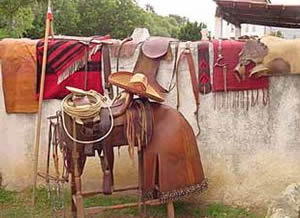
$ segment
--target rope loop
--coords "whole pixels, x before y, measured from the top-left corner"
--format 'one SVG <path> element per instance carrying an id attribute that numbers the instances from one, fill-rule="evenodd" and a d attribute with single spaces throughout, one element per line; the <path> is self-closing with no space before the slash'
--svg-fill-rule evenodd
<path id="1" fill-rule="evenodd" d="M 114 123 L 113 120 L 113 116 L 111 108 L 111 106 L 106 103 L 107 99 L 106 97 L 101 95 L 97 92 L 93 90 L 91 90 L 86 92 L 80 93 L 80 96 L 84 96 L 88 98 L 89 102 L 89 103 L 78 106 L 77 107 L 74 103 L 74 99 L 76 98 L 76 93 L 72 93 L 68 95 L 63 99 L 61 104 L 62 118 L 62 122 L 63 128 L 67 136 L 72 140 L 78 143 L 87 144 L 96 143 L 101 141 L 107 137 L 111 132 L 113 128 Z M 109 110 L 109 114 L 111 119 L 111 124 L 110 128 L 106 133 L 106 134 L 99 138 L 95 140 L 85 141 L 79 140 L 73 137 L 68 131 L 65 124 L 65 114 L 69 115 L 72 119 L 90 119 L 99 116 L 100 112 L 103 107 L 103 106 Z"/>

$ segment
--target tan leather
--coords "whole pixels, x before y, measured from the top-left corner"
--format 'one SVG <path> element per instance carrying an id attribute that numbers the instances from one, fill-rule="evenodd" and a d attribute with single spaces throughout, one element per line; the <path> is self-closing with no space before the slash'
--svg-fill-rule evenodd
<path id="1" fill-rule="evenodd" d="M 145 193 L 150 193 L 156 190 L 160 193 L 175 191 L 189 186 L 203 183 L 205 178 L 202 166 L 195 136 L 191 127 L 182 115 L 174 109 L 164 105 L 153 103 L 152 105 L 154 116 L 154 122 L 152 139 L 150 143 L 144 150 L 144 184 L 143 189 Z"/>
<path id="2" fill-rule="evenodd" d="M 164 56 L 168 53 L 169 49 L 169 44 L 172 40 L 173 41 L 175 40 L 171 38 L 161 37 L 151 37 L 144 42 L 142 46 L 142 51 L 145 56 L 149 58 L 154 59 L 160 58 Z"/>
<path id="3" fill-rule="evenodd" d="M 2 67 L 2 71 L 3 87 L 6 113 L 32 113 L 37 112 L 38 108 L 38 100 L 36 94 L 36 75 L 37 71 L 36 60 L 36 46 L 37 42 L 36 40 L 22 39 L 5 39 L 0 41 L 0 59 Z"/>
<path id="4" fill-rule="evenodd" d="M 116 99 L 111 108 L 112 109 L 113 117 L 116 118 L 122 115 L 124 115 L 130 104 L 133 98 L 133 95 L 130 93 L 126 92 L 122 92 L 120 95 L 120 97 Z"/>
<path id="5" fill-rule="evenodd" d="M 163 93 L 168 92 L 157 82 L 156 77 L 159 67 L 161 58 L 162 59 L 172 60 L 172 52 L 170 48 L 170 42 L 175 40 L 174 39 L 162 37 L 152 37 L 148 39 L 147 39 L 142 46 L 138 59 L 134 68 L 133 73 L 141 73 L 147 76 L 149 84 L 151 84 L 153 88 L 159 92 Z"/>
<path id="6" fill-rule="evenodd" d="M 271 36 L 267 36 L 257 40 L 250 40 L 246 43 L 244 48 L 241 53 L 239 63 L 236 68 L 236 71 L 241 74 L 243 73 L 243 67 L 251 62 L 255 62 L 256 66 L 250 73 L 257 76 L 265 76 L 287 74 L 300 74 L 300 64 L 299 60 L 300 56 L 300 39 L 288 40 L 276 37 Z"/>
<path id="7" fill-rule="evenodd" d="M 148 77 L 145 75 L 141 73 L 136 73 L 134 74 L 130 72 L 124 71 L 119 71 L 109 76 L 109 82 L 114 85 L 123 89 L 133 94 L 139 95 L 141 97 L 146 97 L 159 102 L 163 102 L 164 101 L 163 97 L 161 93 L 155 89 L 155 86 L 153 86 L 152 82 L 148 81 Z"/>
<path id="8" fill-rule="evenodd" d="M 153 59 L 146 57 L 141 51 L 138 58 L 138 59 L 134 68 L 133 73 L 142 73 L 147 76 L 148 80 L 148 83 L 152 85 L 154 89 L 155 89 L 160 92 L 163 93 L 165 92 L 165 89 L 160 85 L 156 79 L 156 77 L 158 70 L 160 62 L 160 59 Z"/>
<path id="9" fill-rule="evenodd" d="M 113 99 L 114 95 L 113 93 L 113 89 L 112 85 L 108 83 L 108 78 L 111 73 L 111 63 L 110 58 L 109 49 L 108 45 L 103 45 L 102 51 L 103 55 L 103 72 L 105 84 L 105 88 L 108 92 L 108 97 L 109 95 L 110 99 Z M 100 77 L 101 79 L 101 74 Z"/>

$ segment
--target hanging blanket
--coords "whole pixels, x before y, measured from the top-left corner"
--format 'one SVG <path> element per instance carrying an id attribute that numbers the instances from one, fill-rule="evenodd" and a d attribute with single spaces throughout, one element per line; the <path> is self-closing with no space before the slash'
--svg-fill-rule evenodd
<path id="1" fill-rule="evenodd" d="M 269 79 L 268 77 L 259 77 L 261 78 L 248 77 L 249 71 L 253 66 L 249 65 L 246 69 L 247 73 L 247 78 L 244 80 L 240 80 L 236 77 L 234 73 L 234 69 L 238 63 L 239 59 L 239 54 L 244 46 L 245 42 L 241 41 L 229 40 L 213 40 L 214 50 L 214 59 L 213 82 L 213 92 L 215 92 L 215 108 L 218 103 L 216 92 L 223 92 L 227 93 L 226 99 L 222 98 L 222 106 L 226 106 L 239 107 L 244 107 L 248 109 L 251 103 L 252 106 L 259 102 L 259 98 L 261 97 L 263 103 L 267 104 L 269 97 L 268 95 Z"/>
<path id="2" fill-rule="evenodd" d="M 211 70 L 211 64 L 210 58 L 213 58 L 211 53 L 210 44 L 212 44 L 208 41 L 201 41 L 198 45 L 198 60 L 199 74 L 198 79 L 199 77 L 199 89 L 200 93 L 205 94 L 207 94 L 211 92 L 211 78 L 210 74 Z"/>
<path id="3" fill-rule="evenodd" d="M 237 91 L 259 89 L 268 89 L 269 85 L 269 81 L 268 77 L 254 78 L 255 77 L 247 78 L 244 80 L 239 81 L 234 74 L 234 69 L 238 63 L 239 59 L 239 54 L 244 46 L 245 42 L 240 41 L 228 40 L 214 40 L 213 45 L 214 43 L 214 63 L 215 63 L 213 75 L 213 92 L 224 91 Z M 224 74 L 223 67 L 216 65 L 218 58 L 219 53 L 224 58 L 218 63 L 222 64 L 226 64 L 227 68 L 227 72 L 225 76 Z M 221 42 L 221 49 L 219 46 L 219 42 Z M 249 70 L 250 68 L 246 69 Z"/>
<path id="4" fill-rule="evenodd" d="M 32 113 L 37 111 L 38 107 L 38 103 L 35 92 L 36 88 L 36 48 L 37 40 L 21 39 L 5 39 L 0 41 L 0 65 L 2 73 L 2 80 L 6 113 Z"/>
<path id="5" fill-rule="evenodd" d="M 96 44 L 87 45 L 77 40 L 51 40 L 50 38 L 49 43 L 47 57 L 47 66 L 45 84 L 44 99 L 63 98 L 69 93 L 65 88 L 65 86 L 70 86 L 82 89 L 85 89 L 85 75 L 87 75 L 87 86 L 86 89 L 88 90 L 92 89 L 102 94 L 103 92 L 101 73 L 101 47 Z M 42 62 L 43 55 L 44 41 L 40 40 L 37 46 L 37 67 L 38 71 L 37 76 L 37 93 L 39 93 Z M 103 40 L 108 39 L 107 37 L 99 37 L 98 40 Z M 88 60 L 87 69 L 87 74 L 86 73 L 86 64 Z"/>

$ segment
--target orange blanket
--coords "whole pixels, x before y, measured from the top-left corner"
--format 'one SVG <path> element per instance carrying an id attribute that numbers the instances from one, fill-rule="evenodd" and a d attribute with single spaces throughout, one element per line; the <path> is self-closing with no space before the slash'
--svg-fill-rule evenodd
<path id="1" fill-rule="evenodd" d="M 6 110 L 7 113 L 32 113 L 37 112 L 38 108 L 38 101 L 36 95 L 36 74 L 37 70 L 36 61 L 36 45 L 38 41 L 26 39 L 5 39 L 0 42 L 0 60 L 2 68 L 2 79 Z"/>

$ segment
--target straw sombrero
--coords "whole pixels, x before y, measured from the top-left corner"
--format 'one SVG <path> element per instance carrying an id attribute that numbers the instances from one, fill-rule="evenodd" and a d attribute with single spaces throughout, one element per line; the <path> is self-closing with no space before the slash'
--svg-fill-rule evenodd
<path id="1" fill-rule="evenodd" d="M 143 97 L 147 97 L 153 100 L 160 101 L 158 102 L 163 102 L 164 100 L 160 92 L 155 90 L 148 82 L 147 76 L 143 75 L 145 74 L 137 73 L 133 74 L 133 73 L 125 71 L 121 71 L 111 74 L 109 77 L 109 81 L 110 83 L 126 90 L 132 93 Z"/>

